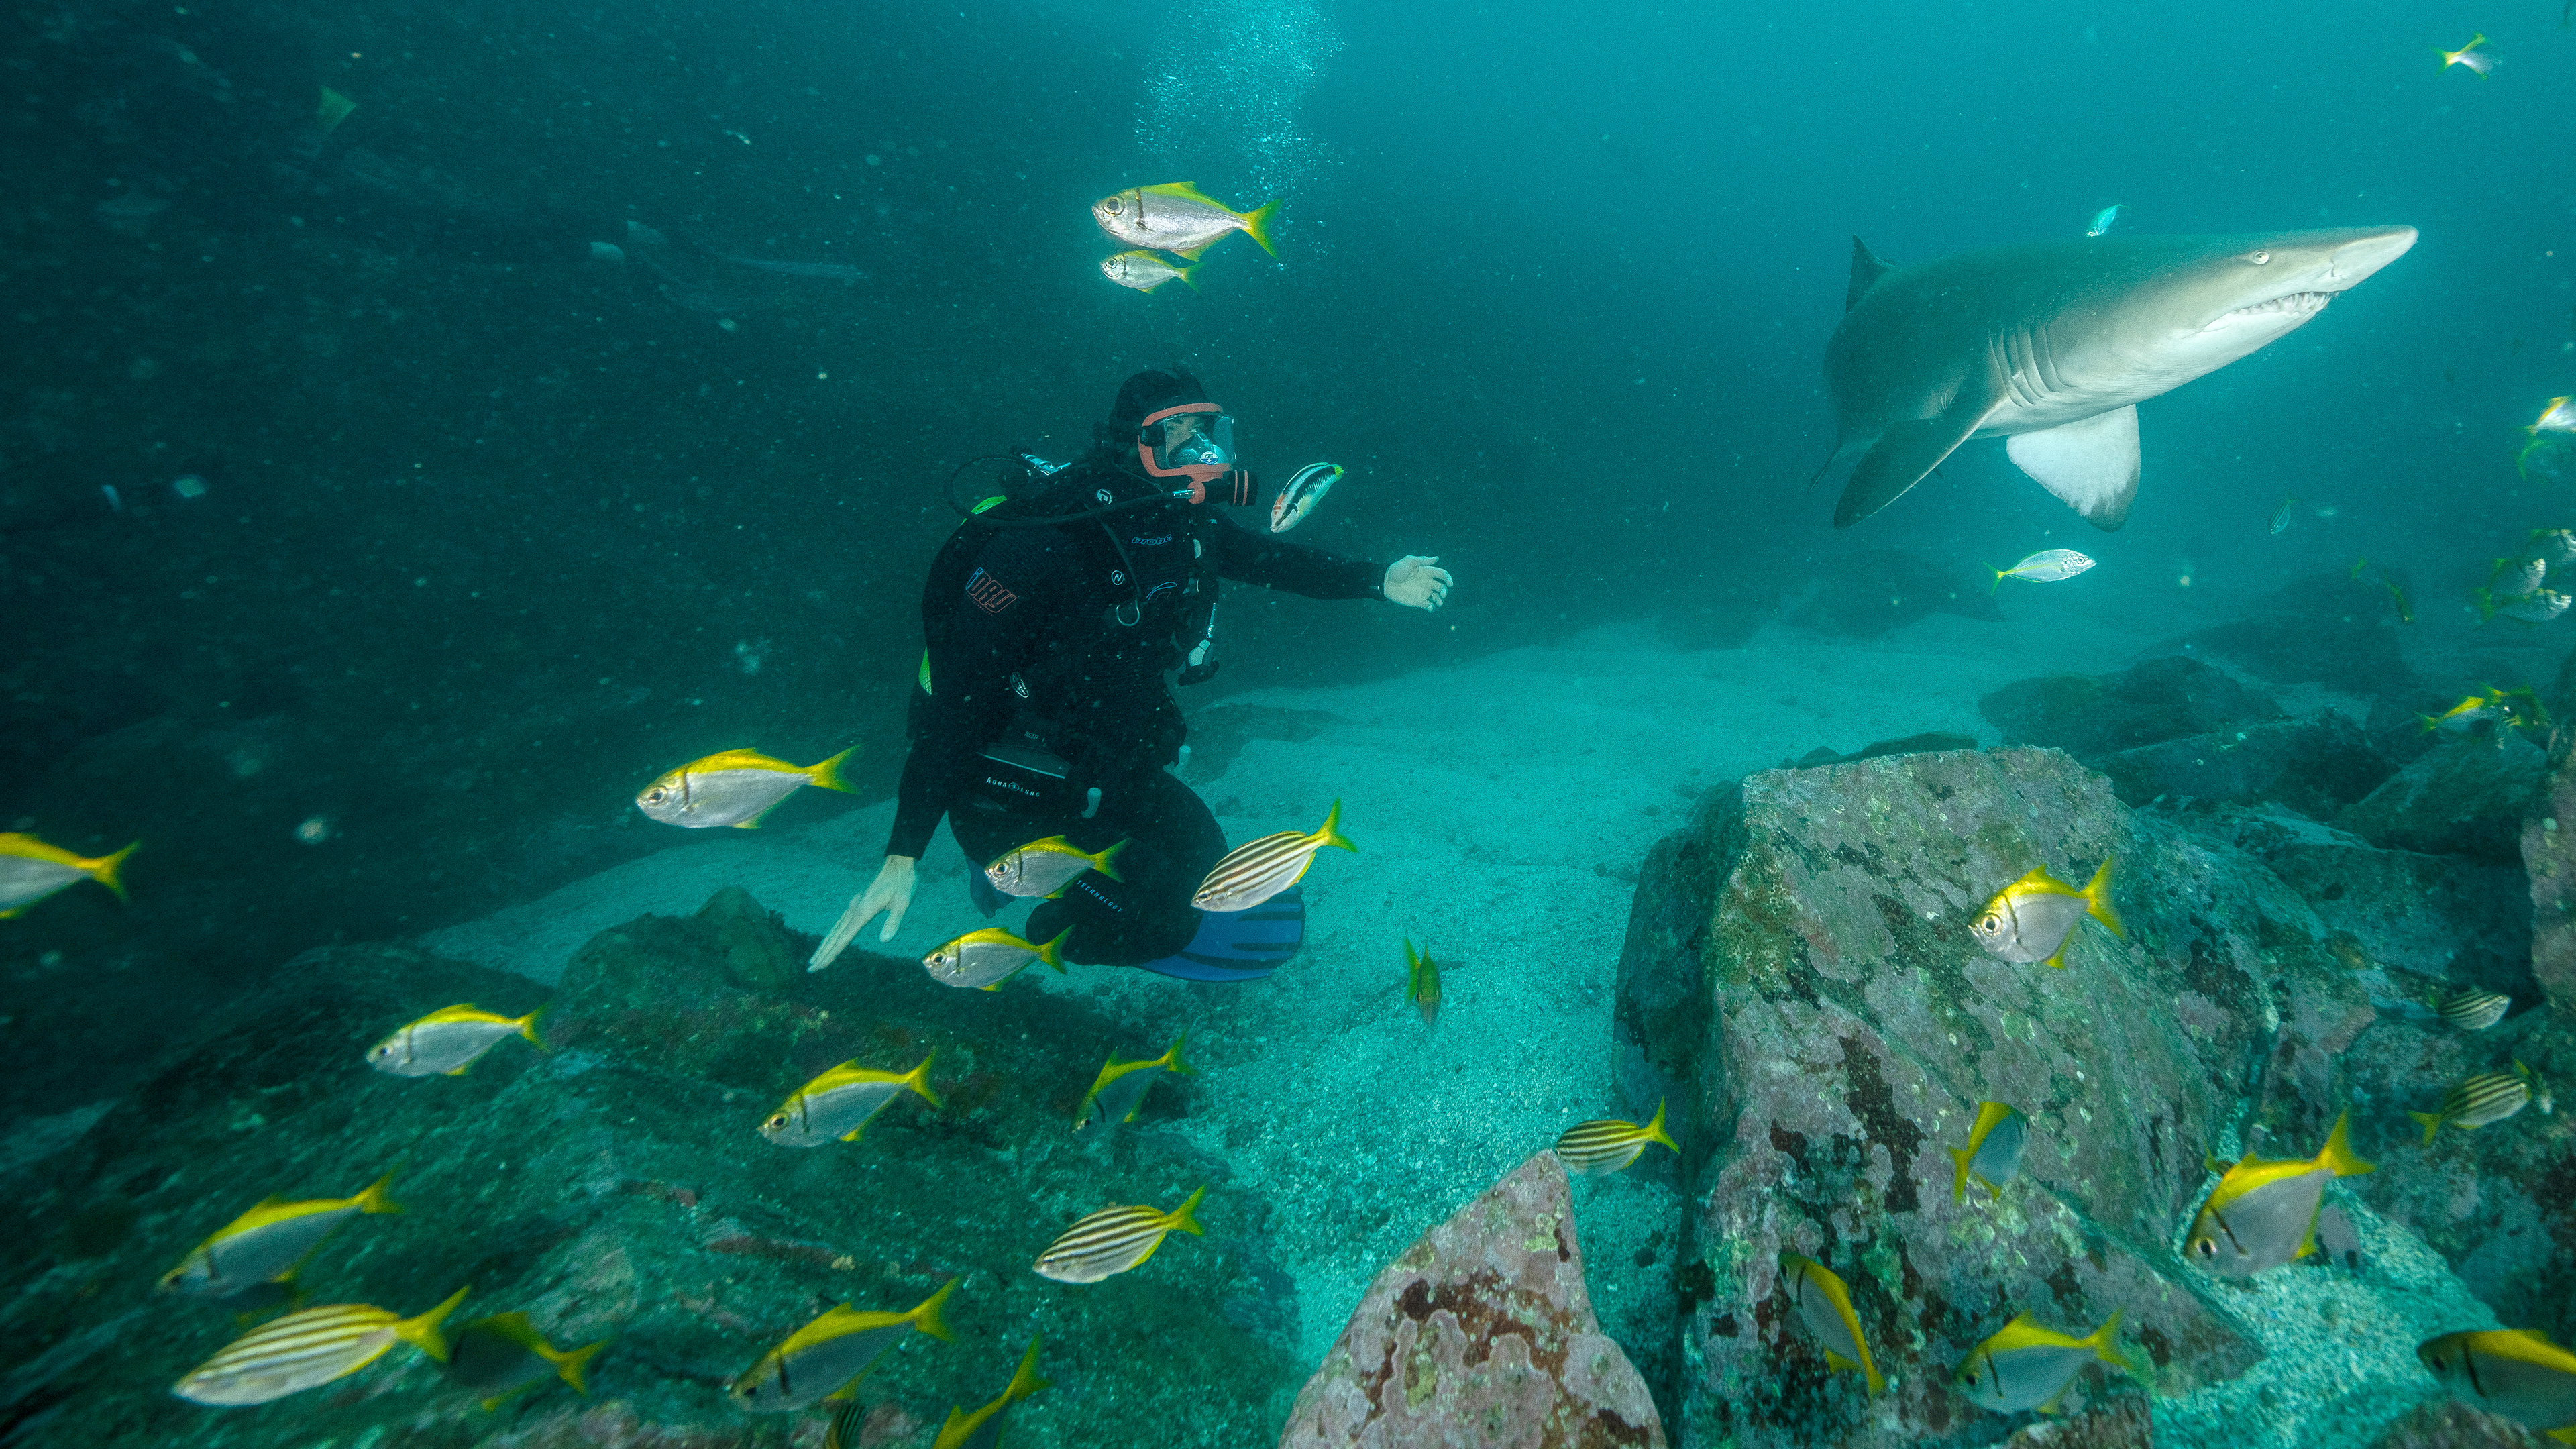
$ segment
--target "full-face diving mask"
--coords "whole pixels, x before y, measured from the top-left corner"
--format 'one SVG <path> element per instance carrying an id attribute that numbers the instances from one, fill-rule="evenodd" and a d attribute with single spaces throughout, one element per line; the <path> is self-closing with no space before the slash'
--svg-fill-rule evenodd
<path id="1" fill-rule="evenodd" d="M 1166 408 L 1148 415 L 1141 423 L 1138 438 L 1139 461 L 1149 475 L 1159 478 L 1186 478 L 1203 488 L 1235 470 L 1231 417 L 1213 402 L 1197 402 Z"/>

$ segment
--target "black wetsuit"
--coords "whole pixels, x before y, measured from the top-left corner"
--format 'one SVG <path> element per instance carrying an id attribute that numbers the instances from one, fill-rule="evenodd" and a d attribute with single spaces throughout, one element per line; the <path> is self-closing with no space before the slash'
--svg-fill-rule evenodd
<path id="1" fill-rule="evenodd" d="M 1163 767 L 1174 763 L 1187 730 L 1164 676 L 1183 661 L 1174 633 L 1212 600 L 1217 576 L 1323 598 L 1379 597 L 1384 566 L 1340 557 L 1244 530 L 1215 507 L 1166 504 L 1053 526 L 999 529 L 974 557 L 959 598 L 924 604 L 933 617 L 929 694 L 915 690 L 910 747 L 887 853 L 919 858 L 945 813 L 962 848 L 979 866 L 1033 840 L 1060 834 L 1086 852 L 1129 840 L 1116 862 L 1123 884 L 1094 870 L 1031 914 L 1025 934 L 1041 942 L 1072 926 L 1066 957 L 1091 964 L 1136 964 L 1180 951 L 1197 928 L 1194 891 L 1226 846 L 1207 805 Z M 1149 485 L 1104 451 L 1059 474 L 1039 508 L 1070 512 L 1145 495 Z M 1092 818 L 1082 817 L 1094 788 L 1102 793 Z M 1046 762 L 1063 761 L 1060 780 Z"/>

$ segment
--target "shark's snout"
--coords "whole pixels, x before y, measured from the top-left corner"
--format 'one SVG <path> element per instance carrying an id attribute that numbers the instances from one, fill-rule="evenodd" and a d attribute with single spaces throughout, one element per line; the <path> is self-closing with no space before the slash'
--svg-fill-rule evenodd
<path id="1" fill-rule="evenodd" d="M 2346 289 L 2364 280 L 2408 251 L 2418 239 L 2418 230 L 2410 226 L 2391 226 L 2368 230 L 2335 248 L 2329 269 L 2330 279 L 2336 290 Z"/>

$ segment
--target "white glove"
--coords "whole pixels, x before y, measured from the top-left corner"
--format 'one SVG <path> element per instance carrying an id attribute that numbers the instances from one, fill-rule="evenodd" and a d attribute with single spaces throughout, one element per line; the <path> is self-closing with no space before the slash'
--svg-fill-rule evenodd
<path id="1" fill-rule="evenodd" d="M 1382 587 L 1384 597 L 1395 603 L 1428 611 L 1435 610 L 1444 602 L 1452 582 L 1451 573 L 1436 566 L 1437 557 L 1407 556 L 1388 566 Z"/>
<path id="2" fill-rule="evenodd" d="M 879 940 L 890 941 L 897 932 L 914 894 L 916 859 L 889 854 L 878 876 L 863 892 L 853 897 L 831 932 L 817 948 L 809 963 L 809 973 L 826 969 L 880 910 L 887 915 Z"/>

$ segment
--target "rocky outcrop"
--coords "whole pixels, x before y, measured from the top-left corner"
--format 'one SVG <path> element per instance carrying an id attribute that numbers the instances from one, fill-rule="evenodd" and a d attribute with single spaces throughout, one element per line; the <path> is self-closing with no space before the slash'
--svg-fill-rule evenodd
<path id="1" fill-rule="evenodd" d="M 2152 1368 L 2159 1420 L 2220 1425 L 2243 1412 L 2318 1417 L 2346 1435 L 2370 1433 L 2439 1390 L 2411 1357 L 2413 1338 L 2484 1317 L 2435 1256 L 2335 1192 L 2366 1225 L 2371 1263 L 2334 1309 L 2297 1296 L 2315 1268 L 2281 1269 L 2247 1293 L 2183 1263 L 2175 1245 L 2208 1186 L 2205 1151 L 2312 1154 L 2338 1111 L 2356 1107 L 2366 1156 L 2404 1132 L 2396 1104 L 2363 1099 L 2343 1070 L 2355 1040 L 2381 1020 L 2372 992 L 2302 895 L 2245 850 L 2120 805 L 2105 780 L 2051 749 L 1917 755 L 1748 778 L 1705 799 L 1690 825 L 1650 854 L 1621 967 L 1617 1083 L 1632 1109 L 1651 1110 L 1643 1091 L 1676 1087 L 1689 1182 L 1691 1310 L 1681 1438 L 1688 1444 L 1880 1446 L 1996 1442 L 2014 1427 L 1956 1395 L 1948 1380 L 1969 1350 L 2018 1312 L 2079 1335 L 2115 1312 Z M 1966 926 L 1992 893 L 2037 865 L 2078 883 L 2103 859 L 2116 860 L 2126 940 L 2087 922 L 2058 970 L 2001 962 L 1978 950 Z M 1782 1250 L 1817 1259 L 1843 1277 L 1888 1384 L 1873 1401 L 1854 1374 L 1832 1372 L 1779 1282 Z M 2030 1145 L 2003 1197 L 1953 1200 L 1951 1158 L 1982 1100 L 2011 1102 L 2029 1117 Z M 2331 1409 L 2305 1377 L 2269 1363 L 2361 1302 L 2384 1326 L 2338 1375 Z M 2094 1366 L 2069 1397 L 2116 1421 L 2138 1390 Z"/>
<path id="2" fill-rule="evenodd" d="M 2433 853 L 2454 853 L 2507 863 L 2519 861 L 2521 825 L 2528 807 L 2541 792 L 2548 761 L 2542 749 L 2523 737 L 2521 729 L 2486 729 L 2437 745 L 2337 816 L 2336 825 L 2383 847 Z"/>
<path id="3" fill-rule="evenodd" d="M 2184 656 L 2150 659 L 2124 671 L 2100 677 L 2079 675 L 2049 676 L 2017 681 L 1979 699 L 1979 712 L 2002 731 L 2006 745 L 2045 745 L 2084 759 L 2281 718 L 2277 706 L 2216 668 Z"/>
<path id="4" fill-rule="evenodd" d="M 1269 1423 L 1295 1383 L 1295 1290 L 1264 1253 L 1264 1197 L 1153 1120 L 1188 1106 L 1197 1078 L 1160 1085 L 1144 1120 L 1107 1143 L 1074 1138 L 1071 1107 L 1109 1050 L 1149 1054 L 1169 1025 L 1124 1025 L 1080 996 L 948 990 L 906 959 L 850 956 L 828 974 L 802 971 L 805 947 L 742 891 L 725 891 L 693 917 L 643 917 L 595 937 L 565 972 L 546 1022 L 551 1052 L 507 1040 L 460 1078 L 394 1079 L 364 1066 L 364 1048 L 404 1021 L 457 1000 L 518 1013 L 544 1000 L 533 983 L 410 951 L 349 946 L 311 954 L 166 1058 L 78 1144 L 0 1195 L 0 1359 L 42 1370 L 0 1385 L 0 1436 L 36 1449 L 121 1443 L 284 1449 L 330 1442 L 568 1449 L 614 1443 L 689 1449 L 820 1443 L 821 1419 L 754 1419 L 731 1406 L 722 1387 L 775 1343 L 832 1304 L 903 1311 L 960 1275 L 945 1312 L 957 1339 L 903 1342 L 864 1383 L 872 1443 L 919 1449 L 948 1407 L 992 1398 L 1034 1323 L 1044 1328 L 1043 1374 L 1066 1386 L 1016 1415 L 1010 1442 L 1032 1449 L 1098 1442 L 1098 1424 L 1152 1424 L 1154 1443 L 1240 1449 L 1243 1425 Z M 474 1290 L 456 1319 L 523 1311 L 560 1346 L 615 1336 L 591 1368 L 586 1401 L 552 1383 L 489 1414 L 407 1347 L 343 1382 L 252 1410 L 203 1409 L 172 1398 L 168 1386 L 239 1331 L 229 1307 L 153 1296 L 152 1279 L 210 1231 L 264 1195 L 342 1196 L 392 1168 L 404 1214 L 348 1223 L 300 1275 L 311 1297 L 419 1312 L 463 1284 Z M 845 1058 L 901 1072 L 935 1048 L 940 1110 L 907 1095 L 875 1119 L 862 1141 L 800 1151 L 773 1146 L 755 1129 L 803 1081 Z M 1172 1204 L 1201 1182 L 1207 1238 L 1178 1238 L 1132 1275 L 1077 1290 L 1037 1277 L 1028 1265 L 1068 1221 L 1110 1202 Z"/>
<path id="5" fill-rule="evenodd" d="M 2549 734 L 2546 774 L 2522 821 L 2517 844 L 2528 878 L 2531 904 L 2532 966 L 2537 983 L 2560 1014 L 2576 1020 L 2576 843 L 2571 843 L 2570 832 L 2576 830 L 2576 767 L 2569 762 L 2576 749 L 2576 731 L 2563 723 Z M 2576 707 L 2576 650 L 2571 652 L 2543 699 L 2555 720 L 2567 721 Z"/>
<path id="6" fill-rule="evenodd" d="M 1417 1241 L 1376 1278 L 1322 1365 L 1299 1394 L 1280 1442 L 1283 1449 L 1610 1449 L 1667 1443 L 1645 1385 L 1618 1345 L 1602 1333 L 1589 1299 L 1567 1175 L 1552 1152 L 1542 1151 Z"/>

